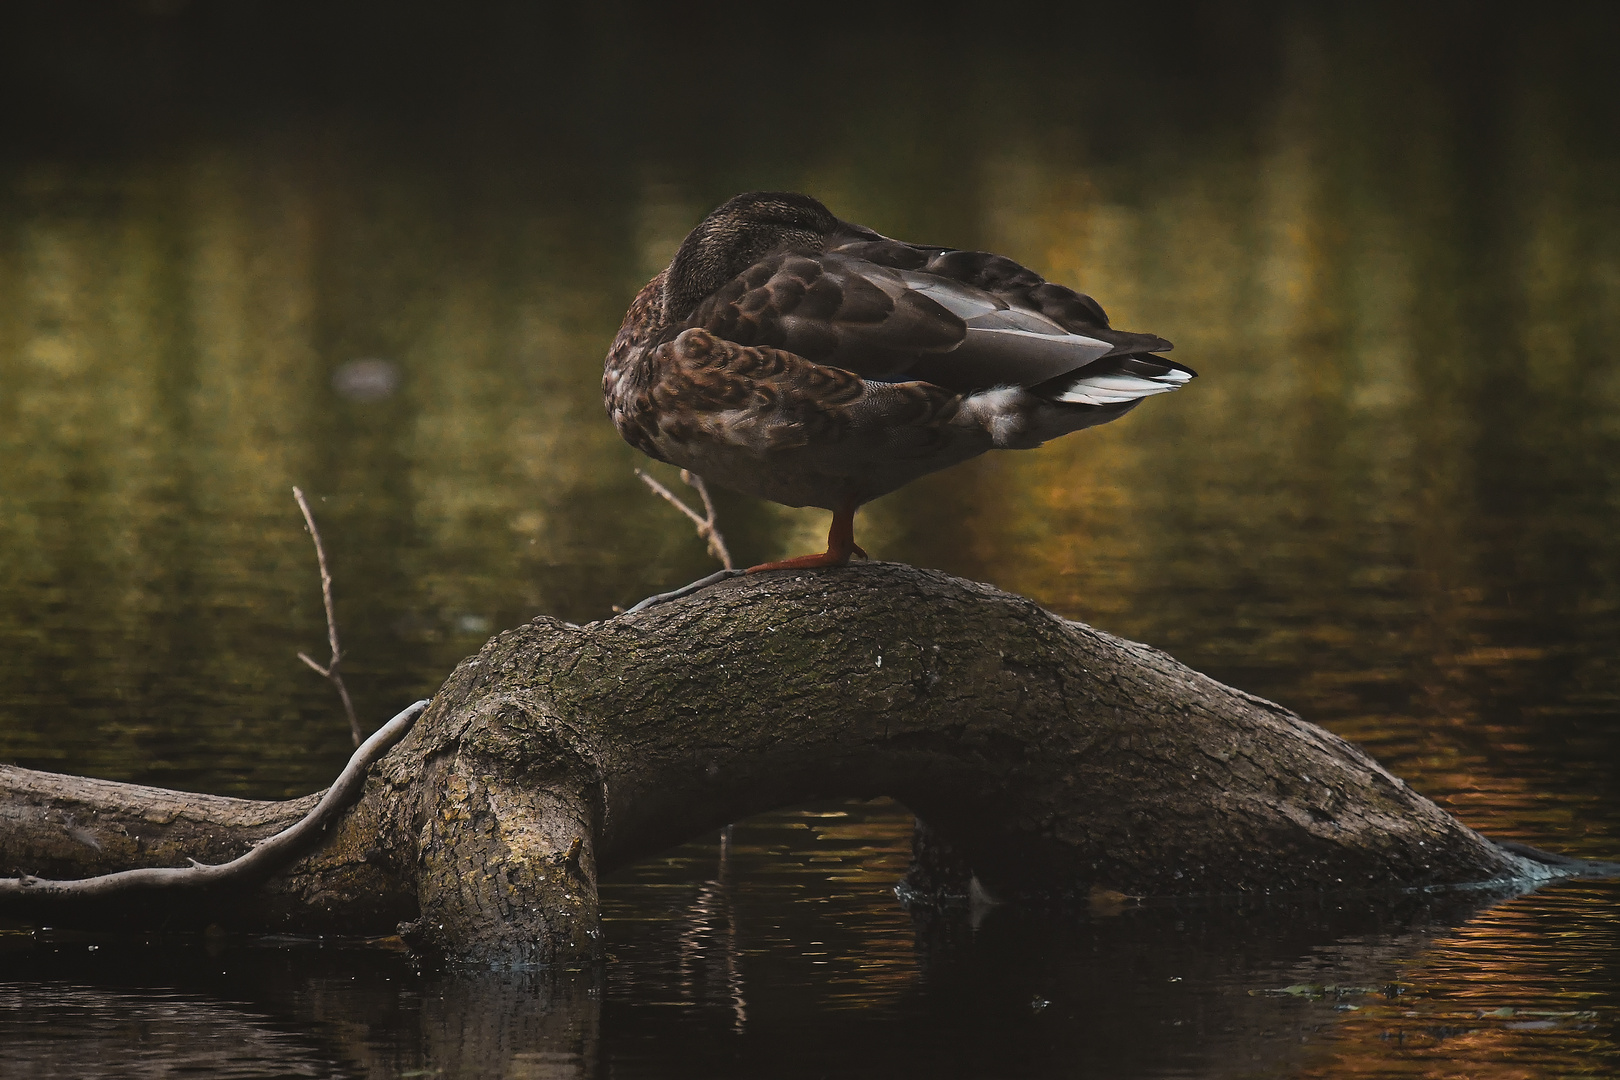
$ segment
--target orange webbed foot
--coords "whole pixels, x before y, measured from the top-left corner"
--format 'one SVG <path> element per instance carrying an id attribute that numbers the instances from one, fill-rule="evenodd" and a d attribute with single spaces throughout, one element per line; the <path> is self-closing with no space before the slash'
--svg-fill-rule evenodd
<path id="1" fill-rule="evenodd" d="M 863 559 L 869 558 L 866 552 L 853 542 L 853 528 L 854 504 L 835 511 L 829 532 L 827 550 L 821 553 L 796 557 L 757 565 L 749 568 L 744 572 L 749 574 L 771 570 L 816 568 L 847 565 L 852 555 L 858 555 Z"/>
<path id="2" fill-rule="evenodd" d="M 830 551 L 765 563 L 747 568 L 744 572 L 749 574 L 766 571 L 788 569 L 805 569 L 810 568 L 847 565 L 851 552 L 836 552 Z"/>

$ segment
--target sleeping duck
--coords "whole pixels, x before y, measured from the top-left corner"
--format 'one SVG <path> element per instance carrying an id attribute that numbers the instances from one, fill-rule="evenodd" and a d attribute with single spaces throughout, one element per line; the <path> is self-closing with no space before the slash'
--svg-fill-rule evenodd
<path id="1" fill-rule="evenodd" d="M 1196 376 L 1193 370 L 1159 355 L 1173 346 L 1158 336 L 1113 330 L 1099 304 L 1000 255 L 901 242 L 839 219 L 815 198 L 796 193 L 754 192 L 736 196 L 712 212 L 683 241 L 669 266 L 637 293 L 607 357 L 603 385 L 606 406 L 621 435 L 638 450 L 733 490 L 795 507 L 816 506 L 834 513 L 825 552 L 754 566 L 748 571 L 842 565 L 863 551 L 853 541 L 853 518 L 858 507 L 922 476 L 995 449 L 1029 449 L 1060 436 L 1119 418 L 1147 397 L 1177 389 Z"/>

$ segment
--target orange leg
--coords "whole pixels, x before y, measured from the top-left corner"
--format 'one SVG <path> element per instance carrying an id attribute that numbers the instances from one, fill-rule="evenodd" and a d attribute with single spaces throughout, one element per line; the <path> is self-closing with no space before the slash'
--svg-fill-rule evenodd
<path id="1" fill-rule="evenodd" d="M 799 569 L 829 566 L 842 566 L 847 564 L 852 554 L 858 555 L 864 559 L 868 557 L 865 551 L 855 544 L 853 538 L 853 520 L 857 504 L 849 503 L 834 512 L 825 552 L 756 565 L 747 569 L 746 573 L 783 569 Z"/>

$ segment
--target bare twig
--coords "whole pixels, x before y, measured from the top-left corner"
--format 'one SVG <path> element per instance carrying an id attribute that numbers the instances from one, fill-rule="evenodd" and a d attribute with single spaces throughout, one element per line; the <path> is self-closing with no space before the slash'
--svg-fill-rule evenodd
<path id="1" fill-rule="evenodd" d="M 745 574 L 744 570 L 732 568 L 721 570 L 673 590 L 647 597 L 627 609 L 615 608 L 616 614 L 634 614 L 653 606 L 689 595 L 725 580 Z"/>
<path id="2" fill-rule="evenodd" d="M 680 472 L 681 479 L 699 493 L 705 512 L 701 515 L 674 494 L 664 485 L 638 468 L 636 473 L 649 489 L 682 512 L 694 525 L 700 538 L 704 539 L 712 556 L 722 563 L 723 569 L 675 590 L 648 597 L 628 609 L 614 605 L 613 612 L 621 614 L 635 613 L 654 605 L 688 595 L 717 582 L 742 574 L 742 570 L 736 568 L 716 523 L 717 511 L 703 479 L 685 469 Z"/>
<path id="3" fill-rule="evenodd" d="M 716 523 L 716 509 L 702 477 L 683 469 L 680 473 L 681 479 L 698 493 L 702 500 L 705 513 L 700 515 L 657 480 L 638 468 L 635 474 L 654 492 L 679 510 L 692 521 L 700 538 L 706 541 L 710 554 L 720 562 L 727 571 L 735 569 L 731 557 Z"/>
<path id="4" fill-rule="evenodd" d="M 103 898 L 146 889 L 187 889 L 245 880 L 274 872 L 303 853 L 340 812 L 346 809 L 360 793 L 368 768 L 407 733 L 430 701 L 420 700 L 400 712 L 361 744 L 333 784 L 305 817 L 282 831 L 258 843 L 252 850 L 229 863 L 210 865 L 191 860 L 192 866 L 179 868 L 139 868 L 78 880 L 59 881 L 27 876 L 0 879 L 0 897 L 25 896 L 80 899 Z"/>
<path id="5" fill-rule="evenodd" d="M 338 691 L 351 727 L 352 738 L 356 747 L 361 745 L 361 729 L 350 697 L 339 670 L 342 654 L 339 641 L 332 594 L 332 579 L 329 572 L 323 544 L 310 508 L 302 491 L 294 485 L 293 492 L 313 540 L 318 560 L 331 656 L 327 665 L 323 666 L 301 651 L 297 656 L 312 669 L 332 682 Z"/>

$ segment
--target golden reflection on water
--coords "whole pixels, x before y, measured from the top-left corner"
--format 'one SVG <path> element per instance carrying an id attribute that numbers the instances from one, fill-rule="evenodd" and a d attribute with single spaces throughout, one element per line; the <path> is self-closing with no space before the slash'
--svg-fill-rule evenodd
<path id="1" fill-rule="evenodd" d="M 1613 1040 L 1615 1013 L 1612 995 L 1588 983 L 1591 958 L 1611 951 L 1620 932 L 1613 885 L 1561 887 L 1491 908 L 1403 963 L 1394 998 L 1387 993 L 1346 994 L 1341 1016 L 1316 1063 L 1296 1076 L 1477 1077 L 1483 1080 L 1544 1075 L 1610 1075 L 1620 1062 Z"/>

